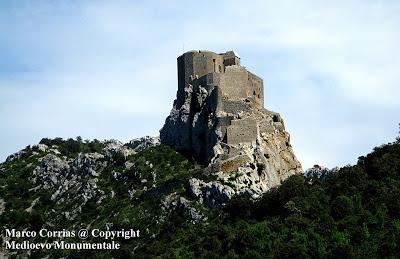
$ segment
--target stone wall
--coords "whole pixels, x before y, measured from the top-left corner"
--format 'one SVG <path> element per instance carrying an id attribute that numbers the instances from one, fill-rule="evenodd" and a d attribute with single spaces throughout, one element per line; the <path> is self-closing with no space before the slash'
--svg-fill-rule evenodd
<path id="1" fill-rule="evenodd" d="M 184 100 L 184 88 L 189 84 L 198 86 L 202 81 L 198 80 L 206 76 L 211 73 L 223 73 L 225 69 L 224 64 L 224 57 L 220 55 L 213 52 L 207 51 L 190 51 L 178 57 L 177 61 L 178 67 L 178 85 L 177 100 Z"/>
<path id="2" fill-rule="evenodd" d="M 264 102 L 263 83 L 262 79 L 255 75 L 247 71 L 245 67 L 240 66 L 240 59 L 232 50 L 222 54 L 220 54 L 208 51 L 190 51 L 178 57 L 178 99 L 180 100 L 184 99 L 184 93 L 183 89 L 189 84 L 196 86 L 202 85 L 204 88 L 207 84 L 207 89 L 211 89 L 214 86 L 219 86 L 222 92 L 229 98 L 237 99 L 240 98 L 253 98 L 258 102 L 263 105 Z"/>
<path id="3" fill-rule="evenodd" d="M 247 143 L 255 141 L 257 137 L 258 132 L 257 131 L 257 123 L 255 119 L 251 118 L 245 118 L 243 119 L 231 120 L 231 125 L 227 127 L 227 144 L 230 145 L 236 145 L 240 143 Z"/>
<path id="4" fill-rule="evenodd" d="M 206 52 L 202 51 L 197 53 L 196 52 L 192 53 L 193 57 L 193 75 L 196 76 L 201 77 L 209 73 L 221 73 L 224 71 L 223 56 L 221 56 L 215 53 L 211 52 Z"/>
<path id="5" fill-rule="evenodd" d="M 223 100 L 222 101 L 222 107 L 223 111 L 229 114 L 236 115 L 242 112 L 247 112 L 245 113 L 251 112 L 251 108 L 249 104 L 245 102 L 239 100 L 235 100 L 225 99 Z"/>
<path id="6" fill-rule="evenodd" d="M 249 92 L 248 95 L 251 96 L 258 102 L 263 106 L 264 106 L 264 91 L 263 80 L 259 77 L 252 73 L 248 71 L 248 82 L 249 86 L 248 88 Z"/>
<path id="7" fill-rule="evenodd" d="M 240 59 L 237 54 L 233 51 L 228 51 L 219 55 L 222 55 L 224 58 L 224 65 L 227 66 L 236 65 L 240 65 Z"/>
<path id="8" fill-rule="evenodd" d="M 226 67 L 225 73 L 221 75 L 221 80 L 220 84 L 222 92 L 228 97 L 233 99 L 244 98 L 248 97 L 248 86 L 249 88 L 248 79 L 248 74 L 246 68 L 239 66 L 235 65 Z"/>

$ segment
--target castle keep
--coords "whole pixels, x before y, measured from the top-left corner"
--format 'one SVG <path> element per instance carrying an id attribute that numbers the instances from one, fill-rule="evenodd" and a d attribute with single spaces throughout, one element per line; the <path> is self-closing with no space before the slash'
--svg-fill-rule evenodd
<path id="1" fill-rule="evenodd" d="M 229 99 L 252 98 L 262 105 L 264 100 L 263 92 L 264 92 L 262 79 L 246 70 L 246 68 L 240 65 L 240 57 L 233 51 L 229 51 L 221 54 L 217 54 L 209 51 L 190 51 L 178 57 L 178 89 L 181 90 L 188 84 L 197 85 L 201 85 L 209 90 L 214 87 L 218 87 Z"/>

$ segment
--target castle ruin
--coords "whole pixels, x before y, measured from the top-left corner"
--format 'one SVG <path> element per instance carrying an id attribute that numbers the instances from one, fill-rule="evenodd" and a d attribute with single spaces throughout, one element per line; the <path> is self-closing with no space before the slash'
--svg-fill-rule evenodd
<path id="1" fill-rule="evenodd" d="M 290 136 L 285 130 L 283 121 L 278 113 L 266 110 L 264 106 L 264 88 L 262 79 L 249 71 L 240 64 L 240 57 L 233 51 L 229 51 L 219 54 L 209 51 L 199 51 L 187 51 L 177 58 L 178 78 L 178 87 L 177 96 L 170 114 L 167 118 L 163 127 L 160 131 L 161 142 L 172 147 L 176 150 L 191 157 L 199 163 L 207 166 L 212 172 L 226 174 L 238 174 L 236 182 L 238 190 L 248 190 L 245 184 L 252 184 L 254 193 L 260 193 L 278 184 L 284 179 L 293 174 L 301 172 L 301 166 L 294 155 L 290 142 Z M 220 177 L 229 177 L 229 175 L 220 175 Z"/>
<path id="2" fill-rule="evenodd" d="M 185 88 L 190 85 L 194 89 L 203 89 L 209 93 L 215 91 L 215 98 L 214 102 L 216 102 L 215 113 L 221 116 L 217 116 L 218 126 L 221 126 L 222 141 L 228 144 L 234 144 L 255 141 L 257 133 L 257 126 L 255 121 L 250 119 L 241 120 L 235 118 L 239 113 L 250 110 L 249 103 L 253 101 L 263 107 L 264 103 L 264 95 L 263 80 L 240 65 L 240 57 L 233 51 L 229 51 L 219 54 L 209 51 L 189 51 L 178 57 L 177 61 L 178 65 L 178 88 L 177 105 L 180 106 L 184 103 L 179 103 L 179 100 L 185 100 Z M 248 103 L 242 103 L 247 99 Z"/>

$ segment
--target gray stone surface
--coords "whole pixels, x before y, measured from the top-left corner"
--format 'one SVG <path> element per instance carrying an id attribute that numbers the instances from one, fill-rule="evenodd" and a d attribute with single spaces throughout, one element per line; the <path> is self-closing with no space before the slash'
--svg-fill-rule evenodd
<path id="1" fill-rule="evenodd" d="M 223 184 L 219 182 L 213 182 L 207 183 L 201 180 L 193 178 L 189 180 L 190 189 L 189 190 L 192 196 L 198 200 L 202 203 L 211 208 L 219 207 L 223 205 L 227 202 L 234 196 L 235 192 L 231 187 Z"/>
<path id="2" fill-rule="evenodd" d="M 125 157 L 135 153 L 136 152 L 132 149 L 125 145 L 123 145 L 123 143 L 117 140 L 112 139 L 112 140 L 105 141 L 105 149 L 104 147 L 105 156 L 108 158 L 118 155 Z"/>
<path id="3" fill-rule="evenodd" d="M 242 112 L 251 112 L 251 108 L 249 104 L 240 100 L 231 100 L 227 99 L 222 101 L 223 109 L 226 113 L 229 113 L 235 115 Z"/>
<path id="4" fill-rule="evenodd" d="M 338 171 L 338 168 L 336 167 L 330 170 L 329 168 L 319 165 L 314 165 L 313 167 L 308 169 L 303 173 L 306 177 L 313 178 L 317 178 L 320 180 L 325 180 L 328 175 L 332 172 L 334 172 Z"/>
<path id="5" fill-rule="evenodd" d="M 138 152 L 142 151 L 150 147 L 156 146 L 160 144 L 160 139 L 159 137 L 155 137 L 145 136 L 145 137 L 134 139 L 129 142 L 126 144 L 124 145 L 132 149 L 133 151 Z"/>
<path id="6" fill-rule="evenodd" d="M 37 185 L 34 189 L 51 189 L 56 191 L 52 193 L 51 199 L 58 204 L 63 203 L 69 200 L 73 200 L 78 201 L 65 213 L 69 214 L 67 218 L 72 219 L 80 212 L 82 207 L 92 198 L 96 198 L 100 199 L 103 194 L 102 190 L 99 190 L 97 185 L 99 173 L 106 165 L 103 155 L 98 153 L 88 153 L 84 154 L 80 154 L 74 159 L 61 158 L 53 154 L 48 154 L 39 160 L 40 164 L 33 170 L 31 181 Z"/>
<path id="7" fill-rule="evenodd" d="M 171 193 L 165 197 L 161 204 L 161 208 L 164 210 L 170 210 L 168 211 L 174 210 L 182 214 L 194 222 L 199 222 L 206 219 L 206 218 L 200 211 L 193 207 L 193 202 L 192 202 L 185 198 L 177 195 L 176 193 Z"/>
<path id="8" fill-rule="evenodd" d="M 240 119 L 234 120 L 231 121 L 231 125 L 227 127 L 227 144 L 236 145 L 242 143 L 251 142 L 256 141 L 257 135 L 257 124 L 254 118 L 245 118 L 244 119 Z"/>

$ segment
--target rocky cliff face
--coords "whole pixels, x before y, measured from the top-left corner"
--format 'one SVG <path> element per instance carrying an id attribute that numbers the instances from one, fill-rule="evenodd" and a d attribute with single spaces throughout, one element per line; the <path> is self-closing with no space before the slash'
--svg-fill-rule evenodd
<path id="1" fill-rule="evenodd" d="M 205 183 L 197 179 L 192 179 L 191 183 L 193 194 L 201 200 L 208 200 L 213 207 L 217 199 L 221 204 L 235 194 L 246 193 L 256 197 L 273 187 L 278 185 L 289 176 L 301 173 L 302 168 L 294 153 L 290 143 L 290 134 L 286 132 L 283 120 L 278 113 L 266 110 L 263 106 L 263 99 L 251 90 L 252 85 L 251 81 L 255 76 L 239 65 L 227 65 L 224 69 L 232 74 L 222 74 L 213 72 L 202 75 L 190 75 L 190 79 L 179 83 L 178 93 L 171 112 L 160 132 L 161 142 L 193 158 L 198 162 L 206 166 L 206 172 L 217 177 L 214 182 Z M 239 71 L 243 75 L 243 69 L 248 74 L 244 74 L 244 82 L 249 82 L 248 85 L 239 83 L 238 75 L 231 71 Z M 236 87 L 246 87 L 250 89 L 241 96 L 232 90 Z M 196 74 L 196 63 L 186 63 L 184 68 Z M 221 78 L 225 77 L 224 81 L 216 82 L 215 78 Z M 186 56 L 192 53 L 185 53 L 181 59 L 188 60 Z M 203 58 L 204 64 L 208 63 L 206 54 Z M 262 90 L 262 80 L 257 78 L 260 86 Z"/>

